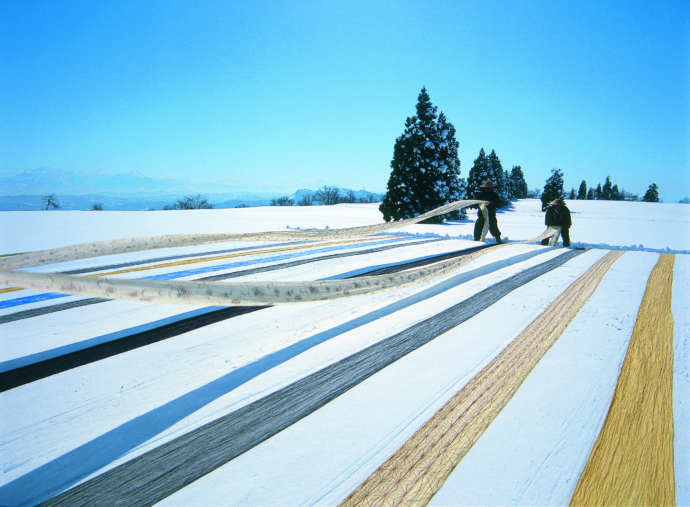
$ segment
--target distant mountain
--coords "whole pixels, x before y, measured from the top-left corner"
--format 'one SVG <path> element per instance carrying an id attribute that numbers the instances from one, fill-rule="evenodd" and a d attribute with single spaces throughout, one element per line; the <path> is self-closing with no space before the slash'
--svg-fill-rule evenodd
<path id="1" fill-rule="evenodd" d="M 185 196 L 198 194 L 189 192 L 166 195 L 124 195 L 118 196 L 97 194 L 71 195 L 55 194 L 61 210 L 91 210 L 97 204 L 104 210 L 159 210 L 174 203 Z M 236 197 L 231 194 L 213 194 L 201 193 L 202 197 L 209 201 L 216 208 L 229 208 L 241 206 L 265 206 L 269 204 L 272 197 L 267 197 L 262 194 L 238 193 Z M 43 195 L 0 196 L 0 211 L 27 211 L 43 209 Z"/>
<path id="2" fill-rule="evenodd" d="M 43 196 L 55 194 L 61 210 L 90 210 L 95 205 L 100 205 L 105 210 L 137 210 L 160 209 L 186 196 L 201 195 L 216 208 L 228 208 L 240 206 L 265 206 L 270 204 L 271 200 L 288 194 L 277 192 L 248 191 L 229 185 L 214 183 L 192 182 L 170 179 L 155 179 L 136 173 L 74 172 L 40 168 L 10 176 L 0 177 L 0 211 L 21 210 L 39 210 L 43 208 Z M 339 189 L 341 197 L 353 192 L 357 202 L 373 202 L 381 199 L 381 195 L 362 190 Z M 316 198 L 317 190 L 301 189 L 290 195 L 296 205 L 308 197 L 315 204 L 320 204 Z"/>
<path id="3" fill-rule="evenodd" d="M 215 183 L 188 182 L 174 179 L 154 179 L 135 172 L 125 173 L 87 172 L 65 171 L 47 168 L 40 168 L 8 176 L 0 177 L 0 195 L 42 195 L 52 193 L 59 195 L 81 195 L 92 194 L 123 195 L 144 194 L 155 195 L 179 193 L 193 193 L 207 191 L 212 188 L 214 192 L 230 192 L 237 190 L 231 186 Z"/>

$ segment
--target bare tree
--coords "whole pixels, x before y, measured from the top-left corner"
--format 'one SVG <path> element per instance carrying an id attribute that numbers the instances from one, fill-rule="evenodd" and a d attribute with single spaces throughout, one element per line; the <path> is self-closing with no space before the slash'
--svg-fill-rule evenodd
<path id="1" fill-rule="evenodd" d="M 59 209 L 60 205 L 55 194 L 50 194 L 42 197 L 43 207 L 44 210 L 55 209 Z"/>
<path id="2" fill-rule="evenodd" d="M 210 209 L 214 207 L 208 201 L 199 194 L 195 196 L 186 196 L 182 199 L 178 199 L 173 205 L 168 205 L 164 206 L 163 210 L 180 209 Z"/>
<path id="3" fill-rule="evenodd" d="M 276 199 L 272 199 L 270 203 L 271 206 L 293 206 L 294 202 L 290 197 L 287 196 L 283 196 Z"/>
<path id="4" fill-rule="evenodd" d="M 339 190 L 338 187 L 323 186 L 321 189 L 317 190 L 315 195 L 315 199 L 325 205 L 330 205 L 337 204 L 340 200 Z"/>
<path id="5" fill-rule="evenodd" d="M 349 189 L 343 198 L 341 198 L 341 202 L 349 203 L 353 203 L 357 202 L 357 200 L 354 191 L 350 190 Z"/>
<path id="6" fill-rule="evenodd" d="M 297 206 L 312 206 L 313 202 L 312 196 L 308 195 L 304 195 L 298 202 Z"/>

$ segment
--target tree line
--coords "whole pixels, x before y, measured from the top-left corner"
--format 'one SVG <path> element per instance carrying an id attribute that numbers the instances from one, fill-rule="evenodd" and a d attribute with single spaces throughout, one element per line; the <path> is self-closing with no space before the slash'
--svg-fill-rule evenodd
<path id="1" fill-rule="evenodd" d="M 484 181 L 489 180 L 495 185 L 494 190 L 499 197 L 498 207 L 504 207 L 513 200 L 540 197 L 543 207 L 556 198 L 567 198 L 563 186 L 563 171 L 554 168 L 542 191 L 529 191 L 521 165 L 514 165 L 510 171 L 504 170 L 494 149 L 488 155 L 482 147 L 470 170 L 466 180 L 460 176 L 459 144 L 455 137 L 455 127 L 432 102 L 424 86 L 417 97 L 416 115 L 406 118 L 404 132 L 395 140 L 389 180 L 379 208 L 386 221 L 410 218 L 457 200 L 474 199 Z M 352 190 L 345 191 L 333 186 L 324 186 L 312 194 L 303 194 L 296 204 L 292 197 L 284 196 L 270 200 L 271 206 L 307 206 L 317 203 L 326 205 L 361 202 L 378 202 L 378 195 L 369 193 L 366 197 L 357 198 Z M 577 192 L 573 187 L 567 197 L 572 200 L 640 200 L 638 196 L 621 189 L 607 176 L 604 184 L 598 183 L 596 187 L 589 187 L 583 179 Z M 193 209 L 214 207 L 205 199 L 198 195 L 185 197 L 162 209 Z M 652 182 L 641 200 L 648 202 L 659 202 L 659 187 Z M 56 209 L 60 207 L 55 194 L 43 197 L 43 209 Z M 440 222 L 447 218 L 456 219 L 463 215 L 464 211 L 455 211 L 444 216 L 435 217 L 429 221 Z M 101 204 L 95 204 L 93 209 L 102 209 Z M 689 202 L 687 198 L 680 202 Z"/>
<path id="2" fill-rule="evenodd" d="M 655 183 L 650 184 L 641 200 L 638 196 L 619 189 L 617 184 L 612 183 L 610 176 L 607 176 L 603 186 L 599 183 L 594 187 L 587 188 L 587 184 L 585 180 L 581 181 L 577 194 L 573 187 L 567 197 L 569 200 L 606 200 L 656 202 L 660 202 L 658 185 Z M 541 197 L 543 210 L 548 203 L 557 198 L 565 199 L 566 195 L 563 186 L 563 172 L 559 169 L 552 169 L 551 176 L 547 179 Z"/>
<path id="3" fill-rule="evenodd" d="M 325 205 L 332 205 L 342 203 L 369 203 L 378 202 L 380 196 L 370 193 L 358 198 L 353 190 L 343 190 L 336 186 L 329 186 L 325 185 L 313 193 L 307 193 L 301 196 L 297 201 L 289 196 L 284 196 L 270 200 L 270 206 L 310 206 L 317 203 Z"/>
<path id="4" fill-rule="evenodd" d="M 454 125 L 432 104 L 425 86 L 419 94 L 416 106 L 416 115 L 406 118 L 404 133 L 396 139 L 387 190 L 379 208 L 386 221 L 410 218 L 453 201 L 474 198 L 484 180 L 491 180 L 495 185 L 495 191 L 499 196 L 502 205 L 507 205 L 511 200 L 527 197 L 528 189 L 521 167 L 516 165 L 509 171 L 505 171 L 494 149 L 488 156 L 482 147 L 466 179 L 460 177 L 460 163 Z M 444 216 L 435 217 L 429 221 L 439 222 L 446 218 L 455 219 L 460 217 L 462 212 L 456 211 Z"/>
<path id="5" fill-rule="evenodd" d="M 416 107 L 416 115 L 406 118 L 404 131 L 395 141 L 387 190 L 379 207 L 386 221 L 410 218 L 453 201 L 474 198 L 479 192 L 481 184 L 486 180 L 492 181 L 500 200 L 499 207 L 507 206 L 511 200 L 532 197 L 540 197 L 544 207 L 555 198 L 567 198 L 563 186 L 563 172 L 556 168 L 545 182 L 544 191 L 533 193 L 529 189 L 520 165 L 514 165 L 510 171 L 504 170 L 495 149 L 488 155 L 481 149 L 470 170 L 467 180 L 460 177 L 460 163 L 454 125 L 432 103 L 424 86 L 418 96 Z M 583 179 L 577 194 L 573 188 L 568 197 L 572 199 L 639 200 L 638 196 L 624 192 L 607 176 L 604 184 L 588 189 L 587 184 Z M 652 182 L 642 200 L 649 202 L 659 202 L 658 186 Z M 439 222 L 447 218 L 459 218 L 460 212 L 455 212 L 431 220 Z"/>
<path id="6" fill-rule="evenodd" d="M 619 190 L 618 185 L 612 183 L 610 176 L 607 176 L 604 185 L 598 183 L 596 187 L 587 187 L 586 181 L 582 180 L 576 194 L 574 187 L 571 189 L 568 198 L 572 200 L 608 200 L 631 201 L 659 202 L 658 184 L 651 183 L 641 200 L 638 195 L 626 192 L 624 189 Z"/>

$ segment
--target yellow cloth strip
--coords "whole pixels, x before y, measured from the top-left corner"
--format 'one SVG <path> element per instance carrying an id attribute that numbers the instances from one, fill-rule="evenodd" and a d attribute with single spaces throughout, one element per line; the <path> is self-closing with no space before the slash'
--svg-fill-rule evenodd
<path id="1" fill-rule="evenodd" d="M 611 405 L 604 424 L 577 485 L 570 505 L 675 505 L 675 488 L 673 442 L 674 437 L 672 388 L 673 384 L 673 319 L 671 307 L 674 255 L 663 253 L 649 278 Z"/>
<path id="2" fill-rule="evenodd" d="M 379 236 L 372 238 L 364 238 L 355 241 L 351 240 L 335 241 L 315 244 L 303 245 L 270 249 L 254 250 L 236 253 L 173 261 L 151 265 L 128 268 L 118 270 L 87 275 L 85 277 L 90 278 L 94 278 L 126 273 L 192 264 L 245 256 L 268 254 L 286 251 L 308 249 L 347 243 L 352 243 L 367 242 L 381 239 Z M 22 290 L 24 288 L 18 287 L 0 288 L 0 294 Z M 401 236 L 390 236 L 390 238 L 398 238 Z"/>
<path id="3" fill-rule="evenodd" d="M 612 264 L 622 255 L 623 251 L 613 251 L 601 259 L 571 285 L 538 317 L 495 358 L 429 420 L 391 457 L 383 464 L 342 503 L 346 506 L 371 505 L 424 505 L 431 499 L 460 461 L 512 397 L 529 373 L 558 338 L 596 289 L 599 283 Z"/>

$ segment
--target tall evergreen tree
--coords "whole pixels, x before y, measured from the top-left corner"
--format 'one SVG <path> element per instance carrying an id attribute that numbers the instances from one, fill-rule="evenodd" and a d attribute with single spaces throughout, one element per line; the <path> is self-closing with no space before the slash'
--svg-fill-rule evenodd
<path id="1" fill-rule="evenodd" d="M 594 189 L 590 187 L 588 191 L 586 199 L 589 200 L 595 200 Z"/>
<path id="2" fill-rule="evenodd" d="M 565 195 L 563 187 L 563 174 L 561 170 L 554 168 L 551 172 L 551 176 L 547 179 L 541 196 L 542 210 L 546 209 L 549 203 L 555 199 L 559 198 L 563 199 Z"/>
<path id="3" fill-rule="evenodd" d="M 611 176 L 607 176 L 605 182 L 605 183 L 602 188 L 600 196 L 600 199 L 605 200 L 613 200 L 612 197 L 613 197 L 612 184 L 610 177 Z"/>
<path id="4" fill-rule="evenodd" d="M 469 172 L 466 189 L 467 193 L 466 195 L 468 199 L 473 199 L 480 191 L 480 186 L 484 180 L 490 179 L 490 171 L 488 159 L 483 148 L 481 148 L 478 156 L 474 161 L 473 165 Z"/>
<path id="5" fill-rule="evenodd" d="M 523 199 L 527 197 L 528 190 L 528 186 L 521 168 L 518 164 L 511 169 L 510 178 L 509 176 L 512 192 L 512 197 L 518 199 Z"/>
<path id="6" fill-rule="evenodd" d="M 658 186 L 653 182 L 648 188 L 642 200 L 645 202 L 659 202 Z"/>
<path id="7" fill-rule="evenodd" d="M 587 199 L 587 185 L 585 180 L 582 180 L 582 181 L 579 187 L 577 198 L 579 200 L 583 200 Z"/>
<path id="8" fill-rule="evenodd" d="M 425 87 L 421 89 L 416 107 L 417 114 L 406 119 L 404 133 L 396 139 L 387 190 L 379 208 L 386 221 L 410 218 L 445 204 L 462 198 L 464 184 L 460 178 L 460 162 L 457 151 L 459 144 L 455 138 L 455 129 L 442 112 L 437 116 L 437 107 L 432 104 Z M 459 213 L 455 212 L 445 217 L 457 218 Z M 444 217 L 437 217 L 437 221 L 441 221 Z"/>
<path id="9" fill-rule="evenodd" d="M 601 183 L 598 183 L 594 193 L 595 199 L 599 200 L 602 199 L 602 188 Z"/>
<path id="10" fill-rule="evenodd" d="M 619 189 L 617 184 L 614 184 L 612 188 L 611 195 L 611 199 L 614 200 L 621 200 L 624 198 L 623 197 Z"/>
<path id="11" fill-rule="evenodd" d="M 474 199 L 479 192 L 481 184 L 486 180 L 492 181 L 495 185 L 494 191 L 497 193 L 500 199 L 499 207 L 506 205 L 510 202 L 510 191 L 508 187 L 509 181 L 499 159 L 494 150 L 487 156 L 482 147 L 478 156 L 475 160 L 468 177 L 466 195 L 468 199 Z"/>
<path id="12" fill-rule="evenodd" d="M 570 192 L 567 199 L 574 200 L 576 199 L 576 195 L 574 187 L 572 187 Z"/>
<path id="13" fill-rule="evenodd" d="M 507 205 L 510 201 L 510 191 L 508 187 L 508 180 L 499 158 L 493 148 L 488 157 L 489 177 L 496 185 L 495 191 L 500 199 L 499 207 Z"/>

